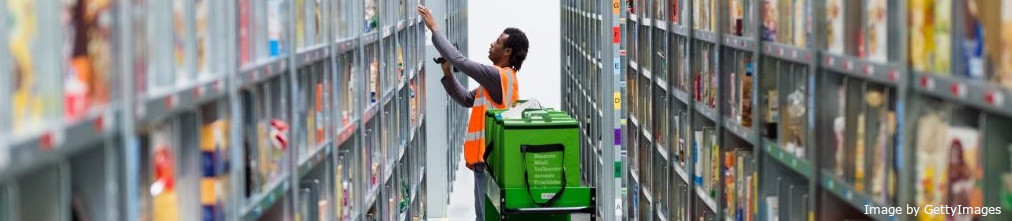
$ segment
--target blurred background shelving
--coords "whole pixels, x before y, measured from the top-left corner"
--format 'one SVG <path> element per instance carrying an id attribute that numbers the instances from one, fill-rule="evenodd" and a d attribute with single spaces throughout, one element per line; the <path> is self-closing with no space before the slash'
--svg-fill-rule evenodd
<path id="1" fill-rule="evenodd" d="M 0 220 L 424 220 L 430 202 L 449 201 L 444 189 L 441 199 L 429 199 L 430 185 L 447 187 L 453 177 L 428 176 L 434 165 L 449 161 L 429 162 L 431 150 L 459 157 L 443 147 L 431 148 L 434 141 L 455 142 L 453 135 L 435 136 L 428 131 L 444 131 L 461 122 L 430 124 L 424 113 L 446 114 L 435 119 L 461 119 L 465 109 L 447 102 L 448 97 L 425 94 L 428 88 L 438 84 L 438 78 L 427 78 L 428 38 L 416 11 L 417 0 L 375 0 L 353 1 L 312 0 L 222 1 L 196 0 L 110 0 L 48 1 L 4 0 L 1 6 L 0 39 L 6 45 L 0 52 L 0 74 L 7 83 L 0 86 L 0 101 L 10 104 L 0 110 Z M 466 1 L 429 1 L 427 5 L 448 15 L 444 30 L 466 48 Z M 434 113 L 429 107 L 447 110 Z"/>
<path id="2" fill-rule="evenodd" d="M 1010 90 L 1007 56 L 1011 44 L 1003 33 L 1011 29 L 1005 12 L 1012 4 L 1006 1 L 792 0 L 617 0 L 589 4 L 577 1 L 563 1 L 563 100 L 571 113 L 618 111 L 622 130 L 611 135 L 623 151 L 621 187 L 624 220 L 915 220 L 912 216 L 864 215 L 864 206 L 885 206 L 958 204 L 1011 208 L 1010 150 L 1008 94 Z M 610 47 L 619 46 L 613 73 L 621 90 L 610 90 L 594 66 L 602 61 L 596 50 Z M 599 107 L 592 99 L 614 95 L 615 108 Z M 602 17 L 618 17 L 618 24 L 600 23 Z M 974 219 L 1005 220 L 1006 215 L 991 215 Z M 603 30 L 607 33 L 585 36 L 586 30 Z"/>

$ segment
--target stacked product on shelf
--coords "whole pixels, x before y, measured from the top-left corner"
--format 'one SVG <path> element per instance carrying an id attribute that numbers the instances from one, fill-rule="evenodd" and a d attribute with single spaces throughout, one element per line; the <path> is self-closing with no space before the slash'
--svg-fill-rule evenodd
<path id="1" fill-rule="evenodd" d="M 0 130 L 0 220 L 361 220 L 371 211 L 388 211 L 385 221 L 426 218 L 425 121 L 419 106 L 425 103 L 422 23 L 407 6 L 422 3 L 409 0 L 376 0 L 366 6 L 358 2 L 312 0 L 224 1 L 196 0 L 149 1 L 108 1 L 98 0 L 44 1 L 5 0 L 0 4 L 4 49 L 0 51 L 0 76 L 12 84 L 0 87 L 0 99 L 12 105 L 1 111 Z M 368 103 L 373 104 L 372 121 L 362 119 Z M 357 28 L 361 17 L 369 17 L 369 31 Z M 399 4 L 401 9 L 377 7 Z M 441 178 L 429 178 L 437 183 L 447 183 Z M 454 26 L 466 26 L 466 22 L 455 21 Z M 369 166 L 385 171 L 368 171 Z"/>

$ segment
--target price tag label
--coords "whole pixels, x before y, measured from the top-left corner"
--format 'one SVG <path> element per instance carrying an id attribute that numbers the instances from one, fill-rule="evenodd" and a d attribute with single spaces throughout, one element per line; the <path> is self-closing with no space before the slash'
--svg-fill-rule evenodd
<path id="1" fill-rule="evenodd" d="M 619 26 L 615 26 L 612 28 L 613 34 L 613 40 L 612 42 L 616 44 L 620 43 L 621 35 L 621 30 Z"/>
<path id="2" fill-rule="evenodd" d="M 1001 107 L 1003 104 L 1004 99 L 1003 94 L 995 91 L 987 91 L 985 95 L 985 101 L 992 106 Z"/>

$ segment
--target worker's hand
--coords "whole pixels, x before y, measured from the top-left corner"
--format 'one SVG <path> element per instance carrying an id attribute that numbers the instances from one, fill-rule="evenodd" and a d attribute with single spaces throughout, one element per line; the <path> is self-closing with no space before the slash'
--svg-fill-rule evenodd
<path id="1" fill-rule="evenodd" d="M 441 63 L 441 68 L 444 74 L 444 76 L 448 76 L 452 75 L 451 69 L 451 65 L 450 62 L 445 62 Z"/>
<path id="2" fill-rule="evenodd" d="M 421 18 L 430 31 L 434 32 L 438 31 L 437 24 L 431 11 L 426 7 L 418 4 L 417 9 L 418 7 L 418 12 Z"/>

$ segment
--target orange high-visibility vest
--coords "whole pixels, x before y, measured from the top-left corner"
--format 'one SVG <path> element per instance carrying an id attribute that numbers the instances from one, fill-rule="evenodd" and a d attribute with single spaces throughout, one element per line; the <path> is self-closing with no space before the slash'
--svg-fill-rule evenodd
<path id="1" fill-rule="evenodd" d="M 496 67 L 499 69 L 500 75 L 503 103 L 496 103 L 488 94 L 485 88 L 479 86 L 475 95 L 466 134 L 465 135 L 464 150 L 465 160 L 468 166 L 484 161 L 483 155 L 485 151 L 485 141 L 484 137 L 485 127 L 485 119 L 484 114 L 488 108 L 497 109 L 503 109 L 511 107 L 519 98 L 518 85 L 515 74 L 515 70 L 511 68 Z"/>

